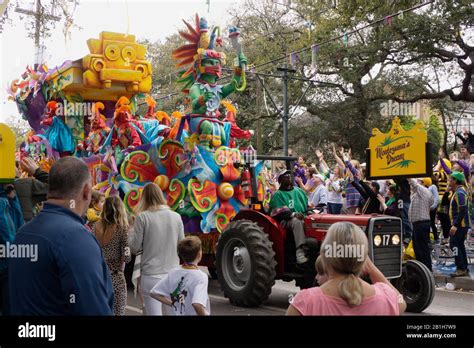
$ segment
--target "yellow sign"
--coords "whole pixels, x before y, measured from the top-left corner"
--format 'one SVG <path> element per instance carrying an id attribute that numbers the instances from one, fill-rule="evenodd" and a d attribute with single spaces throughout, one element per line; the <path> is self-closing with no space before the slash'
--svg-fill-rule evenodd
<path id="1" fill-rule="evenodd" d="M 0 170 L 0 183 L 10 183 L 14 181 L 15 175 L 15 135 L 11 129 L 6 125 L 0 122 L 0 157 L 1 161 Z"/>
<path id="2" fill-rule="evenodd" d="M 372 132 L 372 136 L 369 141 L 369 154 L 367 164 L 370 179 L 379 178 L 408 177 L 431 176 L 430 170 L 431 166 L 427 163 L 429 156 L 427 142 L 427 133 L 420 121 L 415 124 L 412 129 L 406 130 L 401 126 L 399 117 L 395 117 L 392 123 L 392 127 L 388 133 L 383 133 L 378 129 L 374 128 Z"/>

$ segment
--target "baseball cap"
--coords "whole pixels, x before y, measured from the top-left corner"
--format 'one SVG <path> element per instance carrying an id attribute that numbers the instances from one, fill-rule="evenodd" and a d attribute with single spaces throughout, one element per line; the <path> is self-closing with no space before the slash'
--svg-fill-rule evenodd
<path id="1" fill-rule="evenodd" d="M 450 176 L 457 181 L 463 183 L 465 182 L 465 177 L 463 173 L 457 171 L 453 171 Z"/>
<path id="2" fill-rule="evenodd" d="M 320 180 L 324 182 L 325 181 L 325 177 L 324 176 L 320 174 L 316 174 L 315 176 L 320 179 Z"/>

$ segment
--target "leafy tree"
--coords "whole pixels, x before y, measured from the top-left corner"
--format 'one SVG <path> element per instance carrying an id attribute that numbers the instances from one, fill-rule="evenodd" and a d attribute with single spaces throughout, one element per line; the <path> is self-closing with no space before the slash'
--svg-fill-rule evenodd
<path id="1" fill-rule="evenodd" d="M 440 122 L 438 115 L 432 113 L 429 118 L 424 122 L 424 129 L 427 131 L 428 141 L 431 145 L 431 157 L 434 164 L 438 159 L 438 152 L 439 148 L 443 146 L 443 138 L 444 132 L 443 127 Z M 411 129 L 415 125 L 417 121 L 416 117 L 412 115 L 405 116 L 400 117 L 402 127 L 407 130 Z M 391 121 L 384 130 L 386 132 L 390 129 L 391 125 Z"/>
<path id="2" fill-rule="evenodd" d="M 31 129 L 29 125 L 25 120 L 11 116 L 7 118 L 5 122 L 10 128 L 14 133 L 15 135 L 16 148 L 20 148 L 19 147 L 26 139 L 25 140 L 26 135 L 30 130 Z"/>
<path id="3" fill-rule="evenodd" d="M 403 17 L 399 16 L 387 19 L 376 25 L 368 26 L 376 20 L 417 5 L 420 1 L 363 1 L 359 0 L 339 2 L 337 7 L 331 7 L 328 1 L 296 0 L 289 6 L 276 5 L 273 1 L 264 1 L 257 4 L 248 3 L 234 11 L 235 21 L 245 34 L 246 52 L 258 72 L 274 72 L 277 64 L 285 64 L 285 59 L 262 67 L 260 64 L 308 46 L 314 42 L 328 42 L 318 48 L 316 76 L 311 69 L 311 53 L 300 52 L 296 65 L 298 77 L 313 78 L 319 82 L 305 95 L 301 104 L 314 122 L 294 123 L 290 129 L 290 146 L 300 146 L 303 154 L 311 154 L 309 143 L 315 145 L 322 139 L 320 145 L 330 142 L 344 142 L 351 146 L 356 156 L 363 157 L 373 127 L 381 128 L 388 120 L 380 115 L 380 104 L 390 99 L 400 102 L 410 102 L 426 99 L 443 101 L 448 96 L 452 101 L 472 100 L 468 86 L 471 80 L 473 47 L 468 43 L 473 40 L 469 30 L 474 19 L 472 6 L 466 1 L 446 2 L 438 1 L 431 5 L 422 7 L 416 11 L 404 12 Z M 273 119 L 263 131 L 266 139 L 265 149 L 270 151 L 281 149 L 281 124 L 277 117 L 281 103 L 281 82 L 277 79 L 267 83 L 267 91 L 273 95 L 277 105 L 274 109 Z M 289 104 L 294 107 L 305 86 L 302 81 L 291 81 Z M 367 25 L 368 27 L 352 35 L 343 34 Z M 244 113 L 245 118 L 249 117 L 250 124 L 256 122 L 257 117 Z M 452 87 L 446 89 L 442 82 L 449 77 Z M 339 36 L 340 40 L 330 40 Z"/>

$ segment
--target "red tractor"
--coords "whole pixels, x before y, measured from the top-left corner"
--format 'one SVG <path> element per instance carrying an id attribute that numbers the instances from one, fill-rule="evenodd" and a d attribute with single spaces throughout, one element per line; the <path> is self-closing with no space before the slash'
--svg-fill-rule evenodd
<path id="1" fill-rule="evenodd" d="M 425 265 L 415 260 L 403 262 L 402 223 L 399 218 L 381 215 L 333 215 L 318 211 L 313 211 L 305 217 L 306 251 L 309 261 L 302 265 L 296 263 L 294 240 L 292 234 L 280 226 L 275 220 L 260 209 L 245 209 L 238 213 L 223 232 L 218 241 L 216 255 L 216 266 L 218 279 L 226 297 L 235 305 L 246 307 L 258 306 L 268 298 L 276 279 L 287 281 L 295 280 L 297 287 L 307 288 L 315 285 L 316 271 L 314 265 L 320 251 L 320 247 L 329 227 L 335 222 L 346 221 L 356 224 L 366 233 L 369 243 L 369 255 L 373 262 L 404 296 L 407 303 L 407 310 L 411 312 L 420 312 L 427 308 L 433 300 L 435 288 L 434 277 Z M 292 157 L 256 156 L 260 160 L 285 160 L 289 169 L 289 162 L 297 159 Z M 255 169 L 250 165 L 246 164 L 251 174 L 251 187 L 256 193 Z M 253 197 L 251 207 L 262 207 Z"/>

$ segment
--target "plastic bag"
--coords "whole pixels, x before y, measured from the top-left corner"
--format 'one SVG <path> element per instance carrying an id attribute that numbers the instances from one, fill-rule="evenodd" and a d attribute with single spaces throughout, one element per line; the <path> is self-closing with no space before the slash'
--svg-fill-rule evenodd
<path id="1" fill-rule="evenodd" d="M 404 259 L 407 260 L 411 259 L 415 259 L 415 253 L 413 248 L 413 244 L 412 240 L 411 240 L 408 245 L 404 250 Z"/>

